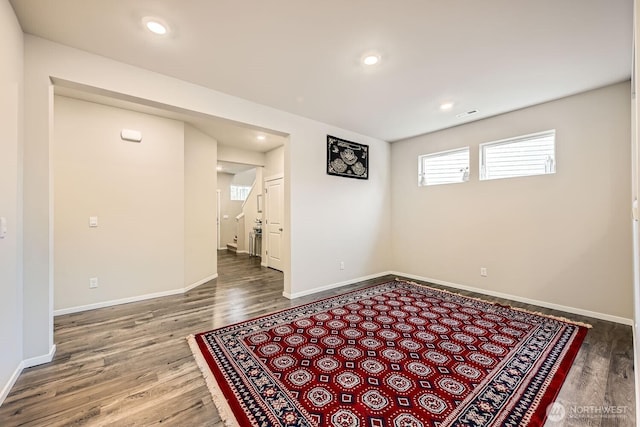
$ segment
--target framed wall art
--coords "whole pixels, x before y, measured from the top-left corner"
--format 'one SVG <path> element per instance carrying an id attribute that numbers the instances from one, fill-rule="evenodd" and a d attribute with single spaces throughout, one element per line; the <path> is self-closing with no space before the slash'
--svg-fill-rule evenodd
<path id="1" fill-rule="evenodd" d="M 327 135 L 327 174 L 358 179 L 368 179 L 369 171 L 368 165 L 369 155 L 369 146 L 346 140 L 329 135 Z"/>

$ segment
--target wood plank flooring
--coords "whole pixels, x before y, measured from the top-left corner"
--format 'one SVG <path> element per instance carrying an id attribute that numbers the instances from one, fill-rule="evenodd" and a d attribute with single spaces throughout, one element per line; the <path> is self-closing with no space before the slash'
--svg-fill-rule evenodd
<path id="1" fill-rule="evenodd" d="M 220 251 L 218 260 L 219 278 L 184 294 L 63 316 L 55 317 L 55 341 L 58 349 L 53 362 L 25 370 L 0 409 L 0 426 L 152 426 L 157 425 L 182 426 L 223 426 L 185 339 L 186 335 L 203 331 L 394 278 L 387 276 L 294 300 L 282 298 L 283 278 L 282 273 L 259 266 L 260 259 Z M 459 293 L 587 322 L 593 325 L 586 338 L 557 400 L 565 405 L 566 417 L 559 423 L 547 422 L 547 426 L 634 426 L 635 421 L 632 338 L 630 327 L 461 291 Z M 603 408 L 615 407 L 624 413 L 611 417 L 601 414 Z"/>

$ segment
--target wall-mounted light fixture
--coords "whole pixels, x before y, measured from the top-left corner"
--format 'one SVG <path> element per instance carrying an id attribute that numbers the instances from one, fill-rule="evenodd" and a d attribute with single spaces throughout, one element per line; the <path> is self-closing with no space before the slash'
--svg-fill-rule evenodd
<path id="1" fill-rule="evenodd" d="M 142 134 L 140 131 L 128 129 L 122 129 L 121 134 L 121 139 L 124 140 L 134 142 L 141 142 L 142 138 Z"/>

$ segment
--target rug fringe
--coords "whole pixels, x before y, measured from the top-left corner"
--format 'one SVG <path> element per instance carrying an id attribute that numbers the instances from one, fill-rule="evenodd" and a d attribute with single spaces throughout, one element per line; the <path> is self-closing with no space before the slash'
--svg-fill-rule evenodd
<path id="1" fill-rule="evenodd" d="M 436 288 L 423 284 L 412 281 L 397 278 L 394 280 L 424 287 L 438 291 L 486 303 L 496 306 L 502 307 L 538 316 L 547 318 L 591 329 L 592 325 L 590 324 L 574 320 L 564 317 L 552 315 L 540 312 L 498 303 L 489 301 L 478 297 L 468 296 L 455 292 L 444 289 Z"/>
<path id="2" fill-rule="evenodd" d="M 587 329 L 591 329 L 592 325 L 588 323 L 578 321 L 571 319 L 565 317 L 552 315 L 540 312 L 534 311 L 529 310 L 517 307 L 509 306 L 510 309 L 544 317 L 563 322 L 587 328 Z"/>
<path id="3" fill-rule="evenodd" d="M 201 371 L 221 419 L 226 427 L 240 427 L 240 426 L 233 413 L 217 382 L 205 360 L 196 341 L 195 336 L 192 334 L 186 337 L 187 340 L 197 365 Z"/>

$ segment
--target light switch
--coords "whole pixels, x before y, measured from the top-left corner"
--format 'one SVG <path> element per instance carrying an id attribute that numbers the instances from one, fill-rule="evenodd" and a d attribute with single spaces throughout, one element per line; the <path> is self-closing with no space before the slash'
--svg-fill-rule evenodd
<path id="1" fill-rule="evenodd" d="M 89 217 L 89 227 L 96 228 L 94 227 L 98 227 L 98 217 L 96 216 L 93 216 Z"/>
<path id="2" fill-rule="evenodd" d="M 223 219 L 228 219 L 229 217 L 229 215 L 223 215 Z"/>
<path id="3" fill-rule="evenodd" d="M 6 237 L 7 233 L 7 219 L 4 217 L 0 217 L 0 239 L 4 239 Z"/>

